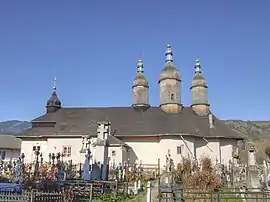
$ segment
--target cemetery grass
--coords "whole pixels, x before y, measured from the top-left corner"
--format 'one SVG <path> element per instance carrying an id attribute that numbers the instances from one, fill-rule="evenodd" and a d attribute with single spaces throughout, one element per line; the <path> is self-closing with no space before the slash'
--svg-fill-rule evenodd
<path id="1" fill-rule="evenodd" d="M 203 194 L 200 196 L 194 196 L 194 199 L 192 199 L 192 196 L 186 197 L 184 197 L 185 201 L 186 202 L 212 202 L 215 198 L 216 200 L 216 195 L 213 194 L 211 200 L 211 194 Z M 234 194 L 230 194 L 222 193 L 221 191 L 220 196 L 220 202 L 243 202 L 243 198 Z M 165 195 L 164 193 L 163 196 L 162 202 L 166 202 Z M 154 199 L 154 202 L 158 202 L 158 199 Z"/>
<path id="2" fill-rule="evenodd" d="M 140 202 L 143 197 L 145 197 L 146 193 L 146 182 L 143 182 L 143 185 L 144 189 L 137 194 L 139 195 L 134 196 L 130 196 L 120 195 L 116 196 L 112 194 L 108 195 L 105 195 L 100 198 L 96 199 L 92 199 L 92 201 L 90 202 Z"/>
<path id="3" fill-rule="evenodd" d="M 221 200 L 220 198 L 220 202 L 243 202 L 243 199 L 239 198 L 238 200 L 236 197 L 234 199 L 230 199 L 230 197 L 226 198 L 224 196 Z M 212 199 L 186 199 L 185 202 L 211 202 L 214 200 Z M 162 199 L 162 202 L 166 202 L 166 199 Z M 158 199 L 155 199 L 154 202 L 158 202 Z M 128 199 L 127 201 L 129 201 Z"/>
<path id="4" fill-rule="evenodd" d="M 97 199 L 93 199 L 92 202 L 140 202 L 140 200 L 144 195 L 142 194 L 146 194 L 142 192 L 136 196 L 114 196 L 110 195 L 104 196 L 101 198 Z"/>

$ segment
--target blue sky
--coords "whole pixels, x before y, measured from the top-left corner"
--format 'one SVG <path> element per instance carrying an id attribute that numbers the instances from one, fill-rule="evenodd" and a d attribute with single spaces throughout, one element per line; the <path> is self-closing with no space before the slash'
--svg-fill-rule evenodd
<path id="1" fill-rule="evenodd" d="M 78 1 L 70 0 L 54 0 L 38 1 L 34 0 L 14 1 L 0 1 L 0 61 L 1 77 L 0 120 L 18 119 L 23 120 L 29 120 L 40 115 L 45 112 L 45 103 L 51 94 L 53 77 L 57 76 L 57 92 L 64 106 L 130 106 L 132 102 L 132 81 L 136 75 L 136 63 L 138 59 L 142 59 L 144 63 L 145 73 L 150 83 L 150 93 L 149 97 L 151 105 L 159 105 L 159 95 L 158 76 L 165 64 L 164 52 L 167 44 L 171 43 L 174 54 L 174 62 L 181 72 L 182 84 L 182 101 L 185 106 L 189 106 L 191 97 L 189 89 L 194 72 L 194 65 L 196 58 L 200 57 L 203 73 L 209 85 L 209 100 L 212 110 L 219 118 L 227 119 L 270 120 L 270 50 L 270 28 L 269 24 L 270 14 L 270 1 L 232 0 L 185 1 L 181 0 L 161 1 L 162 0 L 134 1 L 118 0 L 112 1 L 82 0 Z"/>

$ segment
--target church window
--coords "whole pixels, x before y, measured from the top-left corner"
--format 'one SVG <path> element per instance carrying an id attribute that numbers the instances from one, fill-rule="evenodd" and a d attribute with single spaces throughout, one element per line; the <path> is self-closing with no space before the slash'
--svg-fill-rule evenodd
<path id="1" fill-rule="evenodd" d="M 173 101 L 175 96 L 173 95 L 175 94 L 171 94 L 171 100 Z"/>
<path id="2" fill-rule="evenodd" d="M 112 152 L 112 156 L 116 156 L 116 151 L 114 149 Z"/>
<path id="3" fill-rule="evenodd" d="M 71 146 L 63 146 L 63 156 L 66 157 L 71 157 Z"/>
<path id="4" fill-rule="evenodd" d="M 177 146 L 177 154 L 182 154 L 182 146 Z"/>

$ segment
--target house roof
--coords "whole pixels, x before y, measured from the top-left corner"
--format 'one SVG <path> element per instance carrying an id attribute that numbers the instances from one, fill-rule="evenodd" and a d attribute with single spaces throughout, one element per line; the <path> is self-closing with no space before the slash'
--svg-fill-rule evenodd
<path id="1" fill-rule="evenodd" d="M 39 123 L 39 127 L 34 127 L 25 131 L 25 135 L 31 136 L 36 135 L 91 135 L 96 136 L 97 126 L 97 121 L 110 121 L 112 126 L 112 133 L 114 133 L 115 137 L 124 136 L 145 136 L 160 135 L 185 134 L 197 136 L 208 137 L 242 138 L 242 134 L 235 131 L 230 128 L 220 120 L 214 116 L 214 129 L 209 128 L 209 118 L 196 115 L 190 107 L 184 107 L 182 112 L 177 114 L 169 114 L 164 112 L 158 107 L 151 107 L 147 110 L 143 112 L 139 112 L 130 107 L 90 107 L 88 108 L 63 108 L 54 113 L 46 114 L 31 121 L 34 126 Z M 52 123 L 52 127 L 44 126 L 43 128 L 42 124 L 47 124 Z"/>
<path id="2" fill-rule="evenodd" d="M 130 146 L 128 145 L 124 142 L 121 140 L 120 140 L 117 138 L 111 135 L 108 136 L 108 141 L 109 145 L 113 146 L 113 145 L 117 146 L 121 146 L 122 145 L 128 147 Z"/>
<path id="3" fill-rule="evenodd" d="M 21 139 L 17 138 L 14 136 L 10 135 L 0 134 L 0 149 L 21 149 Z"/>

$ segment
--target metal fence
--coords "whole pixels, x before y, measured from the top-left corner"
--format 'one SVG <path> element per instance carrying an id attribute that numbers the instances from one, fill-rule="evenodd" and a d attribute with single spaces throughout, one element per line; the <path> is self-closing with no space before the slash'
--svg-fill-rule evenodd
<path id="1" fill-rule="evenodd" d="M 64 200 L 64 194 L 61 192 L 38 192 L 34 190 L 30 192 L 15 193 L 9 192 L 0 192 L 0 202 L 63 202 Z M 68 201 L 67 199 L 66 201 Z"/>
<path id="2" fill-rule="evenodd" d="M 64 200 L 64 196 L 63 192 L 36 192 L 32 193 L 30 200 L 32 202 L 63 202 Z"/>
<path id="3" fill-rule="evenodd" d="M 228 189 L 217 189 L 212 191 L 200 189 L 182 189 L 175 187 L 163 186 L 165 187 L 160 187 L 160 191 L 159 202 L 168 202 L 172 201 L 187 202 L 270 202 L 270 192 L 269 190 L 251 189 L 244 190 Z"/>
<path id="4" fill-rule="evenodd" d="M 31 201 L 31 198 L 27 195 L 21 194 L 23 195 L 7 194 L 0 194 L 0 201 L 3 202 L 27 202 Z"/>
<path id="5" fill-rule="evenodd" d="M 91 182 L 79 181 L 70 181 L 58 191 L 51 192 L 42 190 L 38 190 L 34 189 L 31 191 L 12 190 L 6 189 L 4 191 L 0 191 L 0 202 L 62 202 L 85 201 L 90 201 L 94 198 L 99 198 L 105 195 L 112 195 L 117 196 L 126 194 L 128 190 L 128 183 L 123 183 L 112 181 L 95 181 Z"/>

